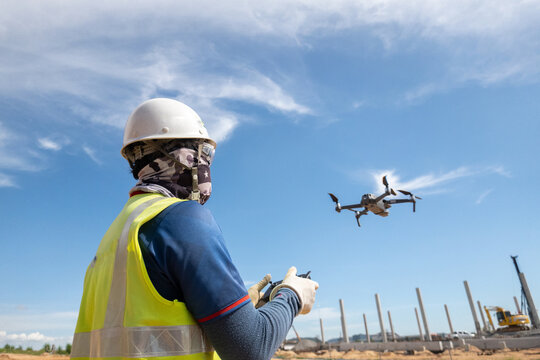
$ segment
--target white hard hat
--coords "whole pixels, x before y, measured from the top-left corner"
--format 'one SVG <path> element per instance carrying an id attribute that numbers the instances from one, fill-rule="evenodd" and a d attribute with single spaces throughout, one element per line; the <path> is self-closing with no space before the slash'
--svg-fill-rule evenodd
<path id="1" fill-rule="evenodd" d="M 195 111 L 188 106 L 176 100 L 164 98 L 154 98 L 144 102 L 135 109 L 128 119 L 125 128 L 122 148 L 121 153 L 124 158 L 128 159 L 125 152 L 127 146 L 138 141 L 156 139 L 203 139 L 210 143 L 216 148 L 216 142 L 208 136 L 208 132 L 201 119 Z"/>

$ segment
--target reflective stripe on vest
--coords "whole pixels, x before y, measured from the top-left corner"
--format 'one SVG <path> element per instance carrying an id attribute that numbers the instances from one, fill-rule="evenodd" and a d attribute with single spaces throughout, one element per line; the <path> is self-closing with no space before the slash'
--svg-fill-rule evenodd
<path id="1" fill-rule="evenodd" d="M 110 282 L 110 289 L 104 318 L 103 327 L 97 328 L 92 325 L 90 331 L 79 331 L 79 321 L 74 336 L 71 358 L 115 358 L 179 357 L 186 356 L 190 359 L 212 359 L 213 353 L 213 348 L 185 308 L 180 309 L 186 313 L 187 323 L 172 326 L 165 320 L 161 322 L 167 325 L 160 326 L 159 321 L 153 318 L 141 324 L 134 326 L 124 325 L 137 320 L 125 319 L 127 298 L 128 271 L 129 254 L 128 249 L 130 241 L 138 243 L 137 238 L 138 229 L 134 224 L 138 226 L 152 218 L 167 207 L 181 200 L 153 194 L 137 195 L 142 196 L 143 202 L 129 212 L 128 206 L 123 210 L 129 213 L 119 236 L 114 257 L 114 265 Z M 81 312 L 90 309 L 93 313 L 101 310 L 93 308 L 94 303 L 90 300 L 81 304 Z M 160 298 L 165 305 L 163 309 L 158 309 L 160 313 L 165 314 L 169 309 L 170 304 L 177 305 L 182 303 L 168 301 Z M 115 234 L 114 224 L 118 221 L 118 217 L 108 230 Z M 147 278 L 146 270 L 143 265 L 136 270 L 143 271 Z M 93 324 L 98 322 L 95 315 L 90 321 Z M 89 280 L 90 286 L 99 287 L 96 283 Z M 150 326 L 143 326 L 150 321 Z M 178 306 L 172 309 L 178 311 Z M 85 292 L 87 284 L 85 278 Z M 138 294 L 129 294 L 133 296 Z"/>
<path id="2" fill-rule="evenodd" d="M 208 352 L 212 350 L 211 346 L 207 343 L 198 325 L 185 325 L 181 326 L 129 327 L 105 328 L 82 333 L 75 333 L 71 357 L 97 358 L 112 357 L 135 358 L 178 356 Z"/>

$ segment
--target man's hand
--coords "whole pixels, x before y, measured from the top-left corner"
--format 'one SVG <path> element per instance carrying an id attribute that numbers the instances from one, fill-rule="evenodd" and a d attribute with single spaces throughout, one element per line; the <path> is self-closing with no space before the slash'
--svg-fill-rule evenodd
<path id="1" fill-rule="evenodd" d="M 271 276 L 272 275 L 268 274 L 264 276 L 262 280 L 252 286 L 248 289 L 248 294 L 255 308 L 258 308 L 264 305 L 267 302 L 261 301 L 261 300 L 264 294 L 261 289 L 263 289 L 267 286 L 271 279 Z"/>
<path id="2" fill-rule="evenodd" d="M 274 298 L 279 290 L 284 287 L 292 289 L 297 295 L 301 303 L 300 314 L 306 314 L 310 312 L 315 300 L 315 293 L 319 286 L 317 282 L 306 278 L 298 277 L 296 267 L 292 266 L 288 271 L 282 283 L 274 288 L 270 296 L 270 301 Z"/>

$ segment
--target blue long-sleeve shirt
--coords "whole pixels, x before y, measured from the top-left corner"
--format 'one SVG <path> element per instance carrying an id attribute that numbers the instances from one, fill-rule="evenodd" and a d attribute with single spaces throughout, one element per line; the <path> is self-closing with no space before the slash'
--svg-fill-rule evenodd
<path id="1" fill-rule="evenodd" d="M 299 299 L 293 291 L 286 289 L 281 290 L 276 298 L 270 303 L 257 310 L 252 306 L 244 284 L 225 246 L 221 232 L 209 210 L 194 201 L 186 201 L 172 205 L 141 227 L 139 234 L 139 242 L 149 276 L 158 293 L 166 299 L 184 302 L 191 313 L 198 322 L 222 359 L 270 359 L 279 345 L 284 339 L 300 306 Z"/>

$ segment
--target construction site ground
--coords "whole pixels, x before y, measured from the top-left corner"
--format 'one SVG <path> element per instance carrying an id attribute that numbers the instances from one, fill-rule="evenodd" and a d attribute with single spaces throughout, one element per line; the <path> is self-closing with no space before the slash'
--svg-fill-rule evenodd
<path id="1" fill-rule="evenodd" d="M 273 360 L 282 359 L 331 359 L 336 360 L 340 359 L 379 360 L 385 359 L 400 360 L 469 360 L 540 360 L 540 348 L 515 351 L 509 349 L 493 351 L 482 351 L 479 349 L 471 346 L 468 352 L 460 349 L 455 349 L 450 352 L 447 350 L 439 354 L 435 354 L 429 351 L 416 352 L 412 355 L 405 352 L 389 352 L 381 353 L 373 351 L 362 351 L 352 350 L 345 352 L 334 350 L 326 350 L 315 352 L 296 353 L 291 351 L 278 351 L 273 358 Z M 0 360 L 67 360 L 70 356 L 48 354 L 36 355 L 14 354 L 0 354 Z"/>
<path id="2" fill-rule="evenodd" d="M 447 350 L 437 354 L 427 351 L 416 352 L 412 353 L 402 352 L 386 352 L 382 353 L 373 351 L 365 351 L 351 350 L 346 352 L 333 350 L 326 350 L 315 352 L 311 352 L 295 353 L 291 351 L 278 351 L 273 359 L 360 359 L 369 359 L 377 360 L 381 359 L 404 360 L 427 360 L 431 359 L 436 360 L 497 360 L 540 360 L 540 348 L 515 351 L 508 349 L 492 351 L 482 351 L 472 345 L 468 352 L 461 349 L 452 349 L 451 353 Z"/>

